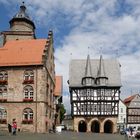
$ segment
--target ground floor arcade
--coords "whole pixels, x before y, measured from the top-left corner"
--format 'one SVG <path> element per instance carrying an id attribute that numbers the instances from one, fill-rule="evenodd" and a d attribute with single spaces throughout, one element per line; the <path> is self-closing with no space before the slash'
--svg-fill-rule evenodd
<path id="1" fill-rule="evenodd" d="M 99 118 L 94 118 L 74 117 L 74 130 L 78 132 L 86 132 L 101 133 L 116 133 L 117 131 L 117 118 L 115 117 Z"/>

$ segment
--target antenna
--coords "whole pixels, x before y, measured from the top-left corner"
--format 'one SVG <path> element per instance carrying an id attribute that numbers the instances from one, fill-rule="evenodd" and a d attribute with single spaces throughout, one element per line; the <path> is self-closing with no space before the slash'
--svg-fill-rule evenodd
<path id="1" fill-rule="evenodd" d="M 116 58 L 120 57 L 119 56 L 119 50 L 118 49 L 114 52 L 116 52 Z"/>
<path id="2" fill-rule="evenodd" d="M 101 46 L 100 49 L 100 55 L 102 55 L 103 48 Z"/>
<path id="3" fill-rule="evenodd" d="M 88 45 L 88 56 L 89 54 L 90 47 Z"/>
<path id="4" fill-rule="evenodd" d="M 131 91 L 130 95 L 132 96 L 133 92 L 132 88 Z"/>

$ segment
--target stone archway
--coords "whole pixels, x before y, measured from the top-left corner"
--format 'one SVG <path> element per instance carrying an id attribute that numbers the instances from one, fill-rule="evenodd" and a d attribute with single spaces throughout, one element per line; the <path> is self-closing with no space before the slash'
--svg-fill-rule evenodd
<path id="1" fill-rule="evenodd" d="M 113 133 L 113 122 L 109 120 L 107 120 L 104 124 L 104 133 Z"/>
<path id="2" fill-rule="evenodd" d="M 100 133 L 100 123 L 99 122 L 95 120 L 95 122 L 94 120 L 91 124 L 91 132 L 98 133 Z"/>
<path id="3" fill-rule="evenodd" d="M 87 125 L 85 121 L 81 120 L 79 123 L 78 127 L 78 131 L 81 132 L 86 132 L 87 130 Z"/>

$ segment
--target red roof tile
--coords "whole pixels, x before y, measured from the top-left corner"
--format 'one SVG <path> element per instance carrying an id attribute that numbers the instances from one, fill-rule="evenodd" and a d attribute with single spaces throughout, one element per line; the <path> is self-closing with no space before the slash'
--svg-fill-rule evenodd
<path id="1" fill-rule="evenodd" d="M 127 103 L 133 100 L 137 94 L 133 95 L 128 97 L 129 98 L 124 99 L 124 101 L 122 102 Z"/>
<path id="2" fill-rule="evenodd" d="M 45 48 L 46 43 L 47 39 L 33 39 L 29 40 L 17 40 L 5 42 L 7 43 L 1 48 L 0 49 L 0 66 L 14 66 L 31 65 L 41 65 L 42 63 L 42 59 L 43 51 Z"/>
<path id="3" fill-rule="evenodd" d="M 62 92 L 62 76 L 55 76 L 56 81 L 55 84 L 55 90 L 54 95 L 57 96 L 61 96 Z"/>

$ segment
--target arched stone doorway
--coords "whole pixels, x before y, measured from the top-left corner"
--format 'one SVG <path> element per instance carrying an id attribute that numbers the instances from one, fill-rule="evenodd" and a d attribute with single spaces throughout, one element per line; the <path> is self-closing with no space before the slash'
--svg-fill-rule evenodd
<path id="1" fill-rule="evenodd" d="M 100 123 L 97 121 L 93 121 L 91 125 L 91 132 L 98 133 L 100 132 Z"/>
<path id="2" fill-rule="evenodd" d="M 81 132 L 86 132 L 87 130 L 87 125 L 85 121 L 81 120 L 79 123 L 78 127 L 78 131 Z"/>
<path id="3" fill-rule="evenodd" d="M 113 123 L 109 120 L 105 122 L 104 125 L 104 133 L 112 133 L 113 131 Z"/>

